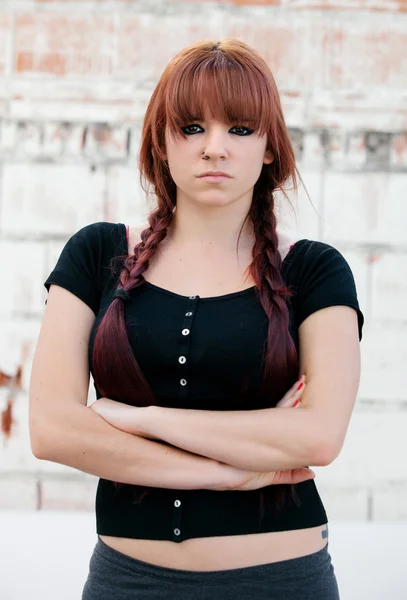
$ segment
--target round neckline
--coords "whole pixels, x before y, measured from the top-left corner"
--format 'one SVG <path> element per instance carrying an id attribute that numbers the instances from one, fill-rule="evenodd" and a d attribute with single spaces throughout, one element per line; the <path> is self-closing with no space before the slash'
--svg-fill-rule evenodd
<path id="1" fill-rule="evenodd" d="M 216 296 L 202 297 L 196 294 L 195 297 L 201 301 L 211 301 L 234 298 L 239 296 L 251 294 L 257 290 L 257 286 L 254 285 L 239 291 Z M 164 294 L 170 296 L 179 298 L 183 300 L 189 300 L 193 297 L 187 295 L 183 295 L 172 291 L 152 283 L 146 280 L 144 280 L 143 286 Z M 297 240 L 290 248 L 288 252 L 282 261 L 282 268 L 285 264 L 287 258 L 292 256 L 294 249 L 300 242 L 306 240 Z M 120 223 L 124 230 L 124 243 L 126 256 L 128 254 L 127 229 L 126 224 Z"/>
<path id="2" fill-rule="evenodd" d="M 209 301 L 214 300 L 227 299 L 244 295 L 251 293 L 257 289 L 255 285 L 239 291 L 221 295 L 208 297 L 204 296 L 195 295 L 195 298 L 201 301 Z M 145 279 L 143 285 L 164 294 L 179 298 L 185 300 L 191 300 L 192 296 L 183 295 L 153 284 Z"/>

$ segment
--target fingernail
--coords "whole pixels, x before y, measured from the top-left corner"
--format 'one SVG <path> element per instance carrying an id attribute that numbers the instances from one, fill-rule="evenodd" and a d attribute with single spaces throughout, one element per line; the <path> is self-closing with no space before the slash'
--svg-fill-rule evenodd
<path id="1" fill-rule="evenodd" d="M 298 400 L 294 403 L 293 407 L 295 407 L 300 404 L 300 401 Z"/>
<path id="2" fill-rule="evenodd" d="M 304 385 L 304 383 L 302 383 L 297 387 L 297 391 L 301 389 L 302 389 L 302 388 Z"/>

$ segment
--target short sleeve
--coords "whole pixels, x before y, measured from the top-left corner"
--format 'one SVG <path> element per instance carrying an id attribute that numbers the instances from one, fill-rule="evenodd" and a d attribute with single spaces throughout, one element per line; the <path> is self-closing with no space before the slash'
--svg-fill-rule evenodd
<path id="1" fill-rule="evenodd" d="M 66 289 L 75 295 L 88 305 L 96 315 L 99 309 L 100 297 L 100 286 L 99 279 L 101 256 L 103 241 L 103 223 L 94 223 L 84 227 L 69 238 L 62 251 L 54 268 L 44 283 L 48 292 L 51 284 L 56 284 Z"/>
<path id="2" fill-rule="evenodd" d="M 342 254 L 336 248 L 324 243 L 310 240 L 299 254 L 299 277 L 295 303 L 297 327 L 310 315 L 318 310 L 335 305 L 343 305 L 351 307 L 356 310 L 358 317 L 359 340 L 361 340 L 364 321 L 364 317 L 359 305 L 354 277 L 351 268 Z"/>

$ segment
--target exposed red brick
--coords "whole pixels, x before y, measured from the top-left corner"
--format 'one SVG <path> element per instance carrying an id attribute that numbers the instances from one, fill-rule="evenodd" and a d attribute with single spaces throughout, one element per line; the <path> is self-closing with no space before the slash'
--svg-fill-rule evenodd
<path id="1" fill-rule="evenodd" d="M 17 72 L 28 72 L 34 70 L 34 57 L 32 52 L 17 52 L 16 55 L 16 60 L 15 67 Z"/>
<path id="2" fill-rule="evenodd" d="M 16 68 L 19 73 L 30 71 L 55 75 L 85 74 L 98 75 L 111 75 L 117 62 L 116 57 L 116 45 L 117 35 L 115 15 L 109 14 L 96 14 L 92 12 L 80 14 L 73 14 L 50 13 L 17 13 L 16 18 L 15 51 L 15 60 Z"/>
<path id="3" fill-rule="evenodd" d="M 10 437 L 12 428 L 14 421 L 12 415 L 12 408 L 15 400 L 9 397 L 6 404 L 6 408 L 2 411 L 1 416 L 1 430 L 7 440 Z"/>
<path id="4" fill-rule="evenodd" d="M 10 437 L 12 431 L 12 427 L 15 423 L 13 418 L 12 411 L 15 400 L 15 392 L 22 389 L 22 367 L 19 365 L 16 375 L 11 376 L 1 371 L 0 372 L 0 387 L 6 387 L 11 390 L 7 399 L 6 406 L 1 413 L 1 431 L 4 435 L 6 439 Z"/>
<path id="5" fill-rule="evenodd" d="M 0 16 L 0 75 L 4 74 L 7 66 L 6 62 L 7 58 L 7 48 L 12 31 L 11 23 L 11 19 L 9 15 L 2 13 Z"/>
<path id="6" fill-rule="evenodd" d="M 407 0 L 322 0 L 285 0 L 284 6 L 291 8 L 321 10 L 357 11 L 387 12 L 401 11 L 399 12 L 407 11 Z"/>
<path id="7" fill-rule="evenodd" d="M 404 23 L 394 20 L 353 20 L 348 19 L 344 22 L 337 22 L 333 27 L 330 52 L 332 58 L 331 69 L 332 83 L 334 87 L 365 90 L 365 86 L 391 86 L 404 90 L 407 86 L 407 60 L 406 56 L 407 38 L 407 29 Z"/>

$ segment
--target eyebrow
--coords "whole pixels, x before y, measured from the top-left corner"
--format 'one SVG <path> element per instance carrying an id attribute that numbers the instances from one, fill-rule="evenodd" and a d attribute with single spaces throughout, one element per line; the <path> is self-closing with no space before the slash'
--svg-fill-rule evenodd
<path id="1" fill-rule="evenodd" d="M 253 119 L 245 118 L 233 117 L 231 121 L 238 121 L 245 122 L 249 122 Z M 199 118 L 201 117 L 194 116 L 190 118 L 192 119 L 191 120 L 204 122 L 204 119 Z"/>

